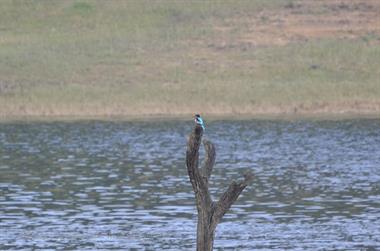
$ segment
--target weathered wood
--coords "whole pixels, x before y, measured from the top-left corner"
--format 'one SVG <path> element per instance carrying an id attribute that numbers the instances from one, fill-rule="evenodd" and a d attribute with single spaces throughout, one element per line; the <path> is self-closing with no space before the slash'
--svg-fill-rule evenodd
<path id="1" fill-rule="evenodd" d="M 212 172 L 213 167 L 215 163 L 216 153 L 214 145 L 209 141 L 205 140 L 203 140 L 203 143 L 206 153 L 205 159 L 202 168 L 202 173 L 203 177 L 207 178 L 207 180 L 209 179 Z"/>
<path id="2" fill-rule="evenodd" d="M 216 154 L 215 147 L 210 141 L 204 140 L 203 143 L 206 153 L 202 168 L 199 168 L 199 150 L 202 140 L 203 130 L 200 125 L 196 124 L 192 132 L 189 137 L 186 154 L 186 162 L 188 174 L 195 194 L 196 203 L 198 215 L 197 232 L 197 251 L 209 251 L 213 249 L 213 245 L 216 226 L 219 223 L 223 216 L 237 199 L 240 194 L 252 179 L 252 175 L 248 174 L 244 175 L 244 180 L 240 182 L 233 181 L 225 192 L 221 197 L 218 202 L 213 202 L 209 193 L 208 186 L 208 182 L 215 162 Z"/>

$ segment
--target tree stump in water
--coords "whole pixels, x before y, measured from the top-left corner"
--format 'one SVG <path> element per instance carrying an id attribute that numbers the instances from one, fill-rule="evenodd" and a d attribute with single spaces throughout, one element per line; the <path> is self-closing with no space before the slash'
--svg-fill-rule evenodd
<path id="1" fill-rule="evenodd" d="M 208 183 L 215 161 L 216 154 L 214 145 L 210 141 L 204 140 L 203 143 L 206 153 L 204 162 L 201 168 L 198 168 L 199 162 L 199 150 L 202 139 L 203 131 L 202 127 L 200 125 L 196 124 L 188 140 L 186 156 L 186 162 L 188 174 L 195 194 L 196 204 L 198 213 L 197 234 L 197 251 L 209 251 L 213 249 L 214 236 L 216 227 L 224 215 L 236 200 L 240 194 L 252 179 L 252 174 L 244 174 L 244 180 L 240 182 L 233 181 L 217 202 L 212 201 L 208 187 Z"/>

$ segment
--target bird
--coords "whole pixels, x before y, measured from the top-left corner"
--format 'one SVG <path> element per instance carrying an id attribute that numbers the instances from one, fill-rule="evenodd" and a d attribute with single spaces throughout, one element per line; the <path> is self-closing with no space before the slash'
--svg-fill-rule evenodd
<path id="1" fill-rule="evenodd" d="M 199 114 L 195 114 L 194 119 L 195 123 L 201 126 L 204 132 L 205 128 L 204 122 L 202 118 Z"/>

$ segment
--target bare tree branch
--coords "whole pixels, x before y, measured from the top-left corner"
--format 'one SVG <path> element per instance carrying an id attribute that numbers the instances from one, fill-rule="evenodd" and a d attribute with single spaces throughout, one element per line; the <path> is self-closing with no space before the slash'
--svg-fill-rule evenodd
<path id="1" fill-rule="evenodd" d="M 208 185 L 207 181 L 203 179 L 202 175 L 200 173 L 200 169 L 198 168 L 199 164 L 199 150 L 203 131 L 202 126 L 196 125 L 188 140 L 188 146 L 186 154 L 186 161 L 187 169 L 191 184 L 195 193 L 196 197 L 198 212 L 200 211 L 202 207 L 209 207 L 212 201 L 208 189 Z"/>
<path id="2" fill-rule="evenodd" d="M 250 182 L 252 178 L 252 174 L 247 174 L 244 176 L 244 180 L 238 183 L 233 181 L 226 191 L 221 197 L 217 203 L 213 202 L 209 193 L 208 182 L 215 163 L 216 154 L 215 147 L 210 141 L 204 140 L 203 143 L 206 153 L 202 168 L 199 168 L 199 150 L 202 139 L 203 129 L 201 125 L 196 124 L 188 140 L 186 155 L 186 164 L 188 173 L 195 195 L 198 214 L 197 237 L 197 251 L 210 251 L 213 249 L 213 245 L 215 230 L 217 225 L 224 215 L 235 201 L 243 190 Z"/>
<path id="3" fill-rule="evenodd" d="M 216 154 L 215 147 L 211 142 L 207 140 L 203 140 L 203 144 L 206 152 L 205 159 L 203 163 L 202 170 L 202 175 L 207 178 L 207 182 L 208 181 L 212 172 L 215 162 Z"/>
<path id="4" fill-rule="evenodd" d="M 217 203 L 214 203 L 214 209 L 213 214 L 211 220 L 211 229 L 215 229 L 217 225 L 224 215 L 229 209 L 234 202 L 236 201 L 240 194 L 244 189 L 252 180 L 253 176 L 249 173 L 244 174 L 244 180 L 240 182 L 233 181 L 228 188 L 221 197 Z"/>

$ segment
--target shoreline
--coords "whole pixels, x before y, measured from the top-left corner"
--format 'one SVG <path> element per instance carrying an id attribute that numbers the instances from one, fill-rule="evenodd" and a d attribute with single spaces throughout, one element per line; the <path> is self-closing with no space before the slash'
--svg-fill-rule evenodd
<path id="1" fill-rule="evenodd" d="M 22 115 L 0 116 L 0 123 L 35 122 L 69 122 L 92 121 L 130 121 L 143 122 L 170 121 L 185 121 L 192 118 L 193 114 L 150 114 L 136 115 L 126 114 L 124 115 L 83 115 L 79 116 L 73 115 L 66 115 L 62 116 L 52 115 Z M 211 121 L 229 120 L 232 121 L 257 120 L 300 121 L 304 120 L 317 121 L 321 121 L 325 120 L 332 121 L 366 119 L 380 119 L 380 112 L 366 113 L 356 113 L 352 112 L 344 113 L 338 113 L 330 112 L 328 113 L 295 113 L 291 114 L 281 113 L 283 114 L 275 113 L 249 114 L 214 114 L 206 113 L 202 115 L 206 120 Z"/>
<path id="2" fill-rule="evenodd" d="M 122 5 L 117 2 L 107 2 L 107 9 L 101 0 L 94 0 L 83 5 L 72 2 L 56 2 L 42 5 L 32 1 L 27 5 L 22 2 L 4 4 L 0 11 L 3 17 L 2 56 L 5 60 L 0 61 L 0 121 L 17 121 L 152 120 L 187 119 L 198 112 L 208 120 L 280 119 L 284 120 L 380 118 L 380 30 L 379 1 L 351 0 L 343 4 L 338 1 L 294 1 L 290 4 L 275 0 L 224 2 L 213 4 L 198 2 L 189 4 L 183 3 L 161 2 L 147 5 L 145 1 L 133 1 Z M 15 21 L 14 16 L 24 17 Z"/>

